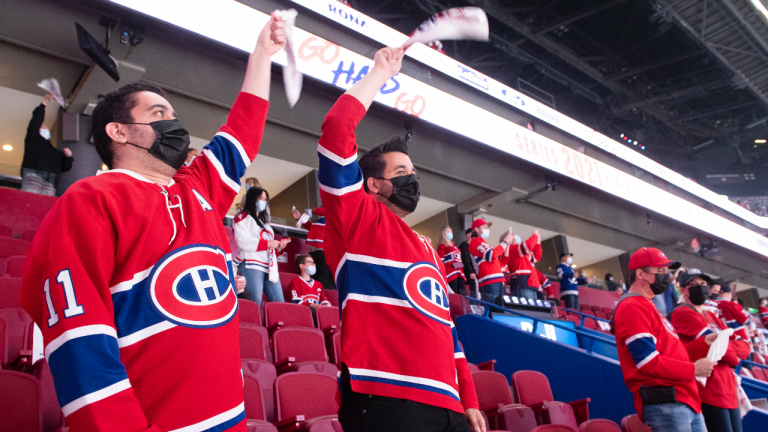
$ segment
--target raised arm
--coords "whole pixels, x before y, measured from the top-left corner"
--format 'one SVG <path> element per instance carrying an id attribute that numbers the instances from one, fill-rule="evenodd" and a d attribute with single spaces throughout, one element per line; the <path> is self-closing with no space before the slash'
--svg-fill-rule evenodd
<path id="1" fill-rule="evenodd" d="M 257 45 L 249 58 L 245 76 L 241 90 L 242 92 L 249 93 L 267 101 L 269 100 L 271 65 L 271 56 L 275 54 L 284 47 L 286 42 L 284 30 L 284 23 L 282 18 L 277 16 L 273 11 L 270 21 L 262 30 L 257 41 Z"/>
<path id="2" fill-rule="evenodd" d="M 374 59 L 374 68 L 363 78 L 356 84 L 345 93 L 354 97 L 364 106 L 366 112 L 372 103 L 376 95 L 384 84 L 391 78 L 398 73 L 402 65 L 402 61 L 405 51 L 399 48 L 383 48 L 376 52 Z"/>

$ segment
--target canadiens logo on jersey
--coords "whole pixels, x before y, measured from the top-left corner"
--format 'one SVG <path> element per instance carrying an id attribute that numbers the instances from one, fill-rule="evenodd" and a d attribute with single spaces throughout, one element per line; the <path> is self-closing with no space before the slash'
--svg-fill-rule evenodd
<path id="1" fill-rule="evenodd" d="M 428 317 L 443 324 L 450 326 L 451 322 L 447 295 L 443 278 L 439 271 L 432 263 L 424 262 L 419 262 L 410 266 L 406 271 L 403 281 L 403 287 L 407 298 L 410 304 L 417 310 Z"/>
<path id="2" fill-rule="evenodd" d="M 452 252 L 451 253 L 451 259 L 455 261 L 461 261 L 461 252 L 457 250 Z"/>
<path id="3" fill-rule="evenodd" d="M 181 326 L 199 328 L 217 327 L 230 321 L 236 314 L 238 305 L 236 295 L 230 282 L 230 272 L 224 251 L 218 248 L 202 244 L 193 244 L 172 251 L 164 256 L 153 269 L 149 276 L 148 295 L 151 303 L 158 313 L 170 321 Z"/>

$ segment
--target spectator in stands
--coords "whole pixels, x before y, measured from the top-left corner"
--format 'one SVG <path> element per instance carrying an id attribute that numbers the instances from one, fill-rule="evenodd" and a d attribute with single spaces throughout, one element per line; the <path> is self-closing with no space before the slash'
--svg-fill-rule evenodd
<path id="1" fill-rule="evenodd" d="M 465 241 L 460 244 L 459 248 L 461 252 L 461 256 L 463 265 L 463 271 L 465 275 L 467 283 L 469 284 L 469 289 L 471 297 L 477 297 L 477 273 L 476 264 L 472 256 L 469 251 L 469 245 L 472 239 L 473 230 L 470 228 L 465 231 Z"/>
<path id="2" fill-rule="evenodd" d="M 53 96 L 50 94 L 46 94 L 40 105 L 35 108 L 28 126 L 24 143 L 24 154 L 21 167 L 22 185 L 22 191 L 52 196 L 56 196 L 56 189 L 62 173 L 70 170 L 74 161 L 71 150 L 67 148 L 60 150 L 54 147 L 50 141 L 51 135 L 49 130 L 44 124 L 46 106 Z"/>
<path id="3" fill-rule="evenodd" d="M 609 274 L 606 274 L 604 279 L 605 281 L 605 286 L 608 291 L 614 292 L 621 288 L 620 287 L 615 281 L 614 283 L 614 278 L 612 274 L 608 273 Z"/>
<path id="4" fill-rule="evenodd" d="M 336 286 L 333 274 L 328 266 L 323 248 L 326 222 L 325 213 L 325 209 L 321 206 L 313 209 L 311 214 L 319 216 L 315 221 L 308 220 L 301 226 L 308 230 L 306 243 L 309 247 L 309 253 L 312 257 L 318 272 L 314 275 L 316 280 L 329 289 L 336 290 Z M 293 217 L 298 220 L 302 217 L 298 210 L 294 209 L 292 212 Z"/>
<path id="5" fill-rule="evenodd" d="M 574 271 L 571 266 L 573 262 L 572 258 L 573 254 L 567 253 L 561 253 L 560 256 L 561 262 L 557 268 L 557 274 L 560 279 L 560 299 L 562 300 L 564 307 L 576 310 L 580 310 L 580 306 L 578 294 L 578 286 L 576 278 L 574 276 Z"/>
<path id="6" fill-rule="evenodd" d="M 750 317 L 749 313 L 745 311 L 743 307 L 733 301 L 732 283 L 722 285 L 719 297 L 716 301 L 720 312 L 720 317 L 728 327 L 734 329 L 734 333 L 746 340 L 750 340 L 747 329 L 747 325 Z"/>
<path id="7" fill-rule="evenodd" d="M 71 431 L 100 431 L 223 430 L 236 426 L 246 429 L 235 296 L 229 260 L 225 253 L 230 247 L 221 222 L 235 199 L 238 181 L 259 150 L 267 115 L 272 56 L 286 43 L 282 20 L 273 16 L 258 37 L 248 61 L 244 81 L 222 129 L 190 167 L 183 167 L 190 138 L 161 89 L 144 82 L 129 83 L 105 95 L 93 110 L 91 131 L 95 148 L 110 170 L 75 182 L 57 202 L 38 229 L 25 263 L 20 301 L 41 331 L 59 401 Z"/>
<path id="8" fill-rule="evenodd" d="M 454 242 L 452 228 L 445 226 L 440 229 L 438 237 L 439 244 L 437 250 L 438 255 L 443 261 L 448 283 L 454 293 L 466 295 L 465 288 L 466 281 L 463 270 L 464 265 L 461 258 L 461 252 Z"/>
<path id="9" fill-rule="evenodd" d="M 256 177 L 251 177 L 246 179 L 244 183 L 244 187 L 246 192 L 252 187 L 258 187 L 264 189 L 264 188 Z M 245 194 L 242 195 L 240 203 L 236 204 L 237 211 L 242 211 L 244 207 L 245 201 Z"/>
<path id="10" fill-rule="evenodd" d="M 199 151 L 197 149 L 193 148 L 189 148 L 187 152 L 187 155 L 186 160 L 184 164 L 185 166 L 189 166 L 194 158 L 198 156 L 199 155 Z"/>
<path id="11" fill-rule="evenodd" d="M 540 283 L 540 285 L 537 296 L 542 300 L 549 300 L 554 302 L 556 300 L 554 297 L 554 292 L 551 286 L 551 283 L 547 277 L 539 270 L 534 268 L 534 270 Z"/>
<path id="12" fill-rule="evenodd" d="M 245 290 L 246 284 L 246 279 L 240 275 L 236 275 L 235 278 L 235 288 L 238 298 L 241 299 L 252 300 L 248 294 Z"/>
<path id="13" fill-rule="evenodd" d="M 582 286 L 587 285 L 587 275 L 586 271 L 582 270 L 577 278 L 577 284 Z"/>
<path id="14" fill-rule="evenodd" d="M 484 432 L 485 426 L 472 379 L 447 308 L 447 289 L 441 260 L 426 238 L 415 233 L 402 219 L 416 210 L 420 194 L 418 183 L 405 140 L 395 137 L 371 149 L 358 159 L 355 130 L 383 85 L 400 71 L 404 50 L 397 48 L 384 48 L 375 53 L 373 69 L 341 96 L 326 116 L 317 148 L 321 198 L 326 209 L 327 225 L 325 251 L 342 293 L 342 359 L 340 379 L 341 399 L 339 419 L 345 432 L 368 431 L 438 431 L 453 432 L 466 431 Z M 427 285 L 430 293 L 425 296 L 421 290 Z M 406 303 L 409 307 L 394 306 Z"/>
<path id="15" fill-rule="evenodd" d="M 679 298 L 676 287 L 675 283 L 671 283 L 668 289 L 664 292 L 662 296 L 667 314 L 671 313 L 675 308 L 679 302 Z M 677 279 L 677 273 L 671 277 L 673 281 Z"/>
<path id="16" fill-rule="evenodd" d="M 758 309 L 758 313 L 762 323 L 763 323 L 764 327 L 768 328 L 768 299 L 764 298 L 760 300 L 760 305 Z"/>
<path id="17" fill-rule="evenodd" d="M 504 255 L 507 244 L 503 242 L 495 248 L 490 246 L 486 241 L 490 234 L 489 227 L 493 224 L 481 218 L 474 220 L 471 227 L 473 231 L 472 236 L 472 240 L 469 245 L 469 251 L 477 264 L 478 268 L 478 272 L 477 279 L 480 293 L 483 300 L 487 302 L 494 303 L 498 297 L 502 296 L 505 282 L 505 278 L 501 270 L 502 264 L 501 259 Z M 504 238 L 506 242 L 512 241 L 513 237 L 512 233 L 507 232 Z M 534 290 L 532 299 L 536 298 Z"/>
<path id="18" fill-rule="evenodd" d="M 318 281 L 311 278 L 316 273 L 317 268 L 311 255 L 300 255 L 295 258 L 295 267 L 300 276 L 294 278 L 290 284 L 290 288 L 293 303 L 307 305 L 312 311 L 313 317 L 315 317 L 317 308 L 323 306 L 331 306 L 331 302 L 325 297 L 323 285 Z"/>
<path id="19" fill-rule="evenodd" d="M 239 273 L 246 277 L 246 289 L 252 300 L 261 305 L 264 292 L 270 302 L 283 302 L 284 298 L 281 285 L 279 281 L 270 280 L 270 266 L 276 266 L 275 253 L 286 247 L 290 239 L 275 240 L 273 230 L 269 223 L 268 208 L 269 195 L 264 189 L 257 187 L 251 187 L 246 194 L 245 206 L 243 211 L 239 212 L 234 219 L 234 234 L 238 249 L 238 254 L 236 261 L 239 267 Z"/>
<path id="20" fill-rule="evenodd" d="M 710 287 L 710 293 L 709 298 L 705 301 L 704 308 L 709 311 L 713 313 L 717 316 L 720 316 L 718 304 L 716 300 L 719 296 L 722 285 L 720 281 L 715 280 Z"/>
<path id="21" fill-rule="evenodd" d="M 541 283 L 538 278 L 538 274 L 535 270 L 534 263 L 541 259 L 542 253 L 540 234 L 539 230 L 534 230 L 533 234 L 526 241 L 522 242 L 519 236 L 513 236 L 507 241 L 511 242 L 505 251 L 505 256 L 508 258 L 507 265 L 512 276 L 510 288 L 512 292 L 519 297 L 525 298 L 531 300 L 537 300 L 536 292 Z"/>
<path id="22" fill-rule="evenodd" d="M 612 331 L 615 335 L 620 362 L 626 385 L 634 394 L 634 404 L 640 419 L 655 432 L 669 432 L 680 431 L 703 432 L 707 431 L 703 417 L 695 377 L 710 377 L 715 363 L 706 358 L 690 362 L 687 349 L 706 349 L 715 338 L 709 337 L 696 339 L 686 347 L 680 340 L 668 320 L 658 312 L 651 301 L 653 297 L 664 292 L 669 286 L 669 268 L 679 268 L 679 263 L 668 259 L 661 250 L 651 248 L 641 248 L 630 257 L 627 280 L 630 285 L 629 291 L 618 303 L 613 316 Z"/>
<path id="23" fill-rule="evenodd" d="M 708 431 L 716 431 L 733 432 L 742 430 L 737 391 L 737 382 L 732 369 L 749 356 L 751 348 L 748 342 L 732 334 L 725 355 L 714 367 L 711 377 L 706 382 L 706 386 L 697 381 L 698 391 L 702 403 L 701 408 Z M 707 356 L 709 347 L 704 344 L 698 344 L 699 349 L 692 349 L 694 340 L 706 338 L 714 338 L 726 327 L 716 315 L 704 309 L 703 305 L 709 294 L 708 286 L 713 281 L 698 269 L 688 269 L 680 274 L 681 296 L 684 301 L 671 314 L 671 322 L 683 343 L 689 345 L 688 355 L 693 362 Z"/>

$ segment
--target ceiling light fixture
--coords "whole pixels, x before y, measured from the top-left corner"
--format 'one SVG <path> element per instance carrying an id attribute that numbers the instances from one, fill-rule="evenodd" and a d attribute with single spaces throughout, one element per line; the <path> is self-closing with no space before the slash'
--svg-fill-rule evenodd
<path id="1" fill-rule="evenodd" d="M 766 143 L 766 139 L 756 139 L 754 142 L 758 144 L 761 144 Z"/>
<path id="2" fill-rule="evenodd" d="M 13 149 L 13 148 L 10 144 L 6 144 L 1 148 L 6 151 L 12 151 Z"/>

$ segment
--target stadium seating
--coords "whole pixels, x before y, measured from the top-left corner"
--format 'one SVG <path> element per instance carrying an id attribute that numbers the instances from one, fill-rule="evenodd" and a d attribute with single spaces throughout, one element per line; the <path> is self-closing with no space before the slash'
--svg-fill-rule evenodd
<path id="1" fill-rule="evenodd" d="M 340 322 L 339 309 L 334 307 L 321 307 L 316 310 L 317 328 L 324 332 L 329 337 L 340 330 Z"/>
<path id="2" fill-rule="evenodd" d="M 297 326 L 300 327 L 314 328 L 314 321 L 310 309 L 303 305 L 289 303 L 269 302 L 264 307 L 264 316 L 265 324 L 270 334 L 273 335 L 275 331 L 285 327 Z"/>
<path id="3" fill-rule="evenodd" d="M 514 403 L 506 378 L 499 372 L 478 370 L 472 374 L 481 411 L 488 417 L 488 429 L 506 430 L 513 432 L 527 432 L 534 428 L 537 424 L 535 415 L 532 409 L 526 406 Z"/>
<path id="4" fill-rule="evenodd" d="M 276 368 L 270 363 L 262 360 L 250 359 L 241 359 L 241 368 L 243 372 L 245 406 L 246 416 L 248 420 L 265 420 L 269 422 L 275 422 L 274 389 L 274 384 L 276 377 Z"/>
<path id="5" fill-rule="evenodd" d="M 286 302 L 291 302 L 292 294 L 290 288 L 291 281 L 295 278 L 300 276 L 295 273 L 283 272 L 282 270 L 279 274 L 280 278 L 280 282 L 283 290 L 284 298 Z"/>
<path id="6" fill-rule="evenodd" d="M 261 312 L 258 303 L 250 300 L 244 299 L 239 299 L 239 323 L 246 323 L 255 324 L 260 326 L 264 325 L 261 316 Z"/>
<path id="7" fill-rule="evenodd" d="M 531 432 L 579 432 L 571 427 L 563 425 L 542 425 L 533 429 Z"/>
<path id="8" fill-rule="evenodd" d="M 241 359 L 252 359 L 265 360 L 271 363 L 273 360 L 270 348 L 267 331 L 264 327 L 253 324 L 245 323 L 240 323 L 239 332 L 239 339 Z"/>
<path id="9" fill-rule="evenodd" d="M 579 424 L 576 419 L 573 409 L 570 405 L 558 402 L 548 402 L 550 403 L 545 403 L 542 409 L 539 422 L 543 424 L 548 424 L 565 425 L 575 429 L 579 429 Z"/>
<path id="10" fill-rule="evenodd" d="M 277 421 L 276 425 L 281 432 L 288 432 L 297 430 L 340 430 L 340 426 L 336 429 L 333 423 L 338 423 L 336 414 L 338 409 L 335 399 L 338 386 L 336 379 L 323 374 L 315 373 L 291 372 L 278 376 L 275 382 L 275 394 L 277 414 Z"/>
<path id="11" fill-rule="evenodd" d="M 10 227 L 4 225 L 0 225 L 0 237 L 12 237 L 13 235 L 13 229 Z"/>
<path id="12" fill-rule="evenodd" d="M 234 257 L 238 256 L 237 255 L 239 250 L 237 246 L 235 238 L 233 228 L 228 226 L 224 226 L 225 232 L 229 241 L 230 246 L 232 255 Z"/>
<path id="13" fill-rule="evenodd" d="M 583 423 L 579 426 L 579 432 L 621 432 L 621 428 L 612 421 L 605 419 L 592 419 L 594 420 L 589 420 Z"/>
<path id="14" fill-rule="evenodd" d="M 464 304 L 465 300 L 463 296 L 459 294 L 452 293 L 448 294 L 450 316 L 453 321 L 456 317 L 464 314 Z"/>
<path id="15" fill-rule="evenodd" d="M 2 277 L 0 280 L 0 308 L 15 308 L 20 307 L 19 299 L 21 290 L 21 278 Z"/>
<path id="16" fill-rule="evenodd" d="M 272 339 L 275 364 L 278 374 L 293 371 L 311 370 L 327 374 L 335 379 L 337 375 L 338 369 L 334 364 L 328 362 L 328 357 L 326 352 L 324 335 L 320 330 L 311 328 L 291 327 L 285 327 L 275 332 Z"/>
<path id="17" fill-rule="evenodd" d="M 23 268 L 26 256 L 21 256 L 11 256 L 6 259 L 6 266 L 4 271 L 4 275 L 8 277 L 21 277 Z"/>
<path id="18" fill-rule="evenodd" d="M 642 422 L 637 414 L 634 414 L 623 417 L 621 421 L 621 428 L 622 432 L 651 432 L 650 428 Z"/>
<path id="19" fill-rule="evenodd" d="M 337 307 L 339 306 L 339 295 L 337 290 L 333 290 L 325 288 L 324 291 L 326 297 L 331 304 L 332 306 Z"/>
<path id="20" fill-rule="evenodd" d="M 515 396 L 518 402 L 524 405 L 531 407 L 536 413 L 540 423 L 546 423 L 542 420 L 542 413 L 548 404 L 555 401 L 554 399 L 549 382 L 546 376 L 540 372 L 523 370 L 512 373 L 512 382 Z M 577 425 L 589 420 L 589 398 L 579 400 L 566 403 L 571 406 L 576 420 Z"/>
<path id="21" fill-rule="evenodd" d="M 43 412 L 42 385 L 38 379 L 29 374 L 14 371 L 0 370 L 0 419 L 0 428 L 6 431 L 21 432 L 43 432 Z"/>
<path id="22" fill-rule="evenodd" d="M 54 432 L 66 424 L 56 395 L 52 373 L 45 359 L 41 359 L 36 362 L 32 368 L 32 375 L 36 377 L 41 383 L 42 412 L 43 432 Z"/>
<path id="23" fill-rule="evenodd" d="M 0 237 L 0 270 L 4 270 L 6 265 L 6 260 L 12 256 L 23 256 L 27 255 L 30 246 L 30 242 L 25 240 L 8 237 Z"/>
<path id="24" fill-rule="evenodd" d="M 22 232 L 21 239 L 26 240 L 31 242 L 33 239 L 36 233 L 36 230 L 27 230 Z"/>
<path id="25" fill-rule="evenodd" d="M 247 420 L 246 422 L 247 432 L 278 432 L 278 429 L 274 425 L 270 423 L 265 421 L 255 420 Z"/>
<path id="26" fill-rule="evenodd" d="M 24 343 L 27 337 L 28 328 L 32 318 L 21 308 L 6 308 L 0 310 L 0 318 L 4 323 L 6 338 L 5 353 L 4 357 L 0 360 L 3 364 L 9 364 L 24 347 Z"/>
<path id="27" fill-rule="evenodd" d="M 337 365 L 338 368 L 341 369 L 341 333 L 339 332 L 332 335 L 332 348 L 329 352 L 330 361 Z"/>

